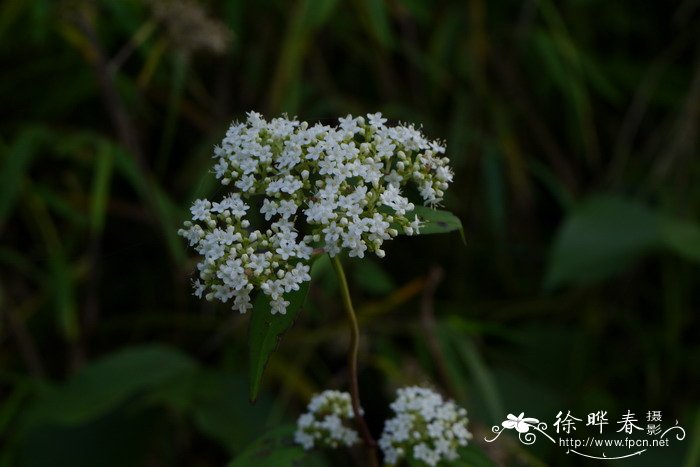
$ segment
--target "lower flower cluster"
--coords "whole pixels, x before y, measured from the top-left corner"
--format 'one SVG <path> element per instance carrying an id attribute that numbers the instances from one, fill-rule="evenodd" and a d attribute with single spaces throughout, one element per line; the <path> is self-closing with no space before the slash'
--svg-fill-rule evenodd
<path id="1" fill-rule="evenodd" d="M 335 448 L 342 446 L 350 447 L 360 440 L 357 432 L 346 425 L 353 417 L 350 394 L 333 390 L 327 390 L 314 396 L 307 407 L 308 411 L 300 416 L 297 422 L 297 430 L 295 434 L 295 442 L 301 445 L 306 449 L 311 449 L 315 447 L 324 448 L 322 447 Z"/>
<path id="2" fill-rule="evenodd" d="M 397 390 L 397 398 L 390 406 L 395 413 L 394 417 L 386 421 L 379 443 L 386 464 L 395 465 L 404 459 L 435 467 L 440 461 L 449 461 L 458 459 L 457 449 L 467 445 L 472 436 L 467 427 L 467 411 L 450 400 L 444 400 L 442 396 L 427 388 L 414 386 Z M 344 424 L 353 418 L 350 395 L 342 392 L 328 390 L 313 397 L 308 407 L 308 412 L 299 417 L 294 441 L 308 450 L 317 447 L 327 447 L 352 446 L 360 441 L 357 432 Z"/>
<path id="3" fill-rule="evenodd" d="M 467 445 L 472 436 L 467 427 L 468 420 L 466 410 L 458 406 L 451 400 L 445 401 L 442 396 L 427 388 L 415 387 L 407 387 L 397 391 L 398 397 L 390 406 L 395 413 L 394 417 L 386 421 L 383 433 L 379 441 L 386 463 L 394 466 L 404 457 L 420 461 L 433 467 L 443 460 L 454 460 L 458 459 L 457 448 Z"/>

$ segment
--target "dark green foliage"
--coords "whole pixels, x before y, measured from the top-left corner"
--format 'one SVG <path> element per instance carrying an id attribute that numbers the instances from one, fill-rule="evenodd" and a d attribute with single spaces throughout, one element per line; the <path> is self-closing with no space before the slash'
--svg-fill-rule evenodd
<path id="1" fill-rule="evenodd" d="M 255 441 L 240 454 L 235 460 L 228 464 L 228 467 L 244 467 L 256 465 L 262 467 L 273 467 L 287 465 L 291 466 L 298 465 L 313 467 L 326 467 L 330 465 L 318 453 L 306 451 L 300 446 L 293 443 L 293 433 L 296 428 L 293 424 L 276 428 Z"/>
<path id="2" fill-rule="evenodd" d="M 626 411 L 663 410 L 668 425 L 677 419 L 689 432 L 685 441 L 619 465 L 697 465 L 700 458 L 700 347 L 698 343 L 700 232 L 700 12 L 695 2 L 522 1 L 327 0 L 192 2 L 157 0 L 3 0 L 0 9 L 0 466 L 200 466 L 285 464 L 285 459 L 300 459 L 301 465 L 350 465 L 361 456 L 307 455 L 289 444 L 291 425 L 315 390 L 347 387 L 345 368 L 348 333 L 330 263 L 320 258 L 302 310 L 273 323 L 261 314 L 242 316 L 189 295 L 195 257 L 176 233 L 193 199 L 223 195 L 211 172 L 211 147 L 220 141 L 230 121 L 253 109 L 272 117 L 283 112 L 327 123 L 341 115 L 381 111 L 391 120 L 422 124 L 427 135 L 445 140 L 456 176 L 440 212 L 422 211 L 429 235 L 399 238 L 386 244 L 386 258 L 346 263 L 362 330 L 360 384 L 371 430 L 378 436 L 396 386 L 431 382 L 468 409 L 476 441 L 457 465 L 580 465 L 569 455 L 545 445 L 479 442 L 508 413 L 525 413 L 551 423 L 559 410 L 570 410 L 579 417 L 602 408 L 615 417 Z M 277 442 L 284 447 L 260 458 L 260 452 Z M 258 402 L 249 404 L 251 382 Z"/>

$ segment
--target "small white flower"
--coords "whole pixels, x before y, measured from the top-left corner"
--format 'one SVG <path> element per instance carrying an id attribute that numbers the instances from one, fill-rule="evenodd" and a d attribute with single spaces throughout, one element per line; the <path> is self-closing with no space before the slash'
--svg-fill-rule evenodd
<path id="1" fill-rule="evenodd" d="M 377 128 L 383 127 L 387 120 L 386 118 L 383 118 L 381 113 L 379 112 L 378 112 L 374 114 L 368 114 L 368 120 L 370 125 Z"/>
<path id="2" fill-rule="evenodd" d="M 286 309 L 290 302 L 284 300 L 281 296 L 277 298 L 270 301 L 271 308 L 271 312 L 274 316 L 274 314 L 286 314 Z"/>
<path id="3" fill-rule="evenodd" d="M 255 182 L 255 177 L 250 174 L 242 177 L 235 183 L 235 186 L 241 190 L 241 191 L 246 192 L 250 191 L 253 187 Z"/>
<path id="4" fill-rule="evenodd" d="M 210 215 L 211 202 L 205 199 L 199 199 L 195 201 L 190 210 L 194 221 L 201 220 L 207 220 Z"/>

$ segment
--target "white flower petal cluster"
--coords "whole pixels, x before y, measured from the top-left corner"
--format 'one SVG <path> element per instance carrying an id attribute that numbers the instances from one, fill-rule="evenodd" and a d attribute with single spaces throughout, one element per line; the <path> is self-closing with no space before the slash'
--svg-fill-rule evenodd
<path id="1" fill-rule="evenodd" d="M 345 424 L 354 417 L 349 393 L 332 390 L 327 390 L 314 396 L 307 407 L 308 411 L 298 418 L 296 431 L 294 437 L 295 442 L 308 450 L 317 447 L 336 448 L 340 446 L 345 446 L 349 447 L 359 442 L 359 437 L 356 431 Z"/>
<path id="2" fill-rule="evenodd" d="M 359 117 L 348 116 L 339 120 L 337 126 L 315 125 L 284 117 L 266 121 L 259 113 L 250 112 L 245 122 L 232 124 L 221 144 L 215 148 L 214 174 L 231 192 L 217 203 L 202 198 L 194 202 L 191 209 L 192 218 L 179 232 L 204 259 L 198 265 L 200 278 L 194 283 L 195 295 L 226 302 L 232 298 L 234 308 L 243 313 L 250 308 L 250 292 L 257 288 L 270 297 L 273 313 L 285 313 L 287 305 L 282 294 L 298 289 L 301 283 L 310 280 L 307 263 L 315 246 L 333 256 L 344 250 L 351 256 L 363 258 L 367 251 L 383 258 L 382 244 L 402 232 L 411 235 L 420 233 L 420 221 L 411 212 L 415 207 L 405 195 L 410 184 L 426 206 L 437 206 L 453 177 L 446 157 L 444 144 L 426 139 L 420 130 L 411 125 L 388 126 L 380 113 Z M 250 223 L 262 218 L 268 226 L 255 230 Z"/>
<path id="3" fill-rule="evenodd" d="M 392 418 L 386 421 L 379 445 L 383 452 L 385 462 L 390 465 L 395 465 L 403 458 L 411 458 L 433 467 L 443 460 L 453 461 L 458 458 L 457 447 L 466 446 L 472 435 L 467 428 L 468 419 L 466 410 L 458 406 L 451 400 L 445 401 L 442 396 L 429 389 L 420 387 L 408 387 L 397 390 L 397 398 L 390 406 L 396 415 Z"/>

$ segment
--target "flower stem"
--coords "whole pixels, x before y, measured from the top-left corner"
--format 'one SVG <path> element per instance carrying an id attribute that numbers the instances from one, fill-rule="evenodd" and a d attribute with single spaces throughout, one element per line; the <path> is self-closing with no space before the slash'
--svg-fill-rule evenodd
<path id="1" fill-rule="evenodd" d="M 379 467 L 377 456 L 377 445 L 370 432 L 361 411 L 358 380 L 358 361 L 359 339 L 360 334 L 358 321 L 352 303 L 349 289 L 346 278 L 339 256 L 330 257 L 339 282 L 344 308 L 350 325 L 351 337 L 350 348 L 348 354 L 348 362 L 349 370 L 351 399 L 354 416 L 361 436 L 367 448 L 371 467 Z"/>

